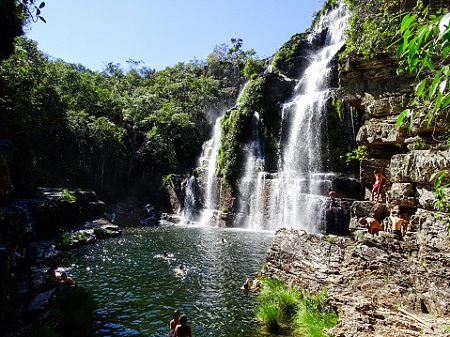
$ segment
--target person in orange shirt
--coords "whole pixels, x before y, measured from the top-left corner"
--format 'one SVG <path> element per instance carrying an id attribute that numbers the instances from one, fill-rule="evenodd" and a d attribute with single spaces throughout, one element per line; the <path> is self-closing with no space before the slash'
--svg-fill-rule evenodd
<path id="1" fill-rule="evenodd" d="M 383 230 L 383 228 L 379 222 L 379 221 L 372 217 L 364 217 L 359 220 L 359 223 L 364 226 L 368 228 L 368 233 L 373 235 L 377 234 L 378 236 L 378 232 Z"/>

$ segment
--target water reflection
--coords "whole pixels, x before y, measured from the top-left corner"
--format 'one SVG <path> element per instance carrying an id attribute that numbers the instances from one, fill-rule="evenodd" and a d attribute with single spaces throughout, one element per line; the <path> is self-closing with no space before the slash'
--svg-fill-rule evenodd
<path id="1" fill-rule="evenodd" d="M 174 309 L 187 314 L 194 336 L 253 336 L 257 327 L 254 317 L 255 294 L 244 292 L 239 289 L 247 277 L 254 278 L 254 273 L 260 270 L 265 261 L 265 257 L 273 238 L 273 232 L 181 226 L 162 226 L 160 227 L 127 229 L 122 237 L 108 239 L 93 246 L 83 248 L 74 254 L 64 257 L 62 264 L 66 266 L 72 265 L 70 272 L 79 285 L 91 289 L 99 306 L 98 313 L 98 336 L 126 336 L 130 335 L 163 336 L 168 332 L 168 324 Z M 183 276 L 176 275 L 175 271 L 181 264 L 185 267 L 187 273 Z M 162 252 L 170 252 L 169 257 L 164 257 Z"/>

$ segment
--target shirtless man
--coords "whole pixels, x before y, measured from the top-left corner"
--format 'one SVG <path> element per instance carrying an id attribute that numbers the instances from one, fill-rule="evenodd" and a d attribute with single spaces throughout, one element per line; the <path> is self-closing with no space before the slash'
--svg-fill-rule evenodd
<path id="1" fill-rule="evenodd" d="M 406 218 L 408 217 L 402 217 L 397 210 L 392 210 L 391 212 L 390 219 L 392 223 L 392 233 L 397 235 L 399 241 L 403 241 L 402 229 L 403 225 L 408 223 L 409 219 Z"/>
<path id="2" fill-rule="evenodd" d="M 375 181 L 371 194 L 371 200 L 373 203 L 374 199 L 376 193 L 376 198 L 375 202 L 378 202 L 379 198 L 381 195 L 382 188 L 383 186 L 388 180 L 386 177 L 377 170 L 376 170 L 372 173 L 374 173 Z"/>
<path id="3" fill-rule="evenodd" d="M 383 230 L 383 228 L 379 222 L 379 221 L 374 218 L 370 217 L 364 217 L 359 220 L 359 223 L 364 226 L 368 228 L 368 233 L 373 235 L 376 234 L 378 235 L 378 232 L 382 230 Z"/>
<path id="4" fill-rule="evenodd" d="M 177 326 L 179 323 L 180 313 L 176 310 L 174 310 L 172 315 L 173 317 L 169 324 L 170 331 L 169 332 L 169 337 L 173 337 L 175 332 L 175 330 Z"/>
<path id="5" fill-rule="evenodd" d="M 180 316 L 179 323 L 180 323 L 175 329 L 174 337 L 192 337 L 191 329 L 187 324 L 187 316 L 184 314 Z"/>

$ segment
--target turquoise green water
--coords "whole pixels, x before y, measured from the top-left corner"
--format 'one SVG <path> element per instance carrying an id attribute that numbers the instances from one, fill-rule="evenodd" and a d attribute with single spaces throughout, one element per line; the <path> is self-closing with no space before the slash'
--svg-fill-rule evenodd
<path id="1" fill-rule="evenodd" d="M 99 307 L 97 311 L 97 331 L 99 336 L 165 336 L 172 313 L 176 309 L 188 315 L 188 323 L 191 327 L 194 337 L 205 336 L 237 336 L 241 337 L 258 335 L 259 327 L 254 317 L 254 309 L 256 302 L 256 295 L 239 289 L 247 277 L 254 278 L 255 272 L 259 271 L 265 262 L 265 258 L 273 238 L 273 232 L 182 226 L 161 226 L 132 228 L 125 229 L 123 236 L 104 240 L 95 245 L 86 247 L 63 258 L 62 264 L 79 285 L 88 289 L 92 292 Z M 175 270 L 180 264 L 186 266 L 187 274 L 182 277 L 176 275 Z M 164 250 L 171 254 L 169 258 L 162 257 Z M 223 237 L 227 242 L 220 242 Z"/>

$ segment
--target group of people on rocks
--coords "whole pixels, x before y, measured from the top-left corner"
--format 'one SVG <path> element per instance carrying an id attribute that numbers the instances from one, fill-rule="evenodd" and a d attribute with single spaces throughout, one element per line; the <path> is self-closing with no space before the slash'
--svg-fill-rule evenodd
<path id="1" fill-rule="evenodd" d="M 391 227 L 391 233 L 396 235 L 399 240 L 403 242 L 403 230 L 409 222 L 409 214 L 406 212 L 402 212 L 400 206 L 395 206 L 390 212 L 389 220 Z M 373 173 L 375 181 L 371 193 L 371 202 L 377 202 L 380 200 L 382 189 L 388 180 L 382 173 L 375 169 Z M 376 218 L 372 217 L 364 217 L 359 219 L 359 223 L 364 226 L 368 228 L 368 232 L 374 235 L 378 233 L 383 230 L 383 226 Z"/>
<path id="2" fill-rule="evenodd" d="M 400 206 L 396 206 L 391 209 L 386 225 L 387 228 L 390 224 L 390 232 L 396 235 L 399 240 L 403 241 L 403 234 L 409 221 L 409 215 L 406 211 L 402 211 Z M 373 170 L 374 180 L 375 179 L 371 192 L 370 202 L 380 202 L 383 188 L 388 181 L 388 180 L 379 170 Z M 384 230 L 381 220 L 377 219 L 372 216 L 366 216 L 358 219 L 359 224 L 367 228 L 369 234 L 378 235 L 379 232 Z M 343 196 L 330 188 L 328 194 L 330 199 L 329 204 L 330 208 L 347 208 L 347 204 L 342 201 Z M 341 198 L 341 204 L 338 203 L 337 198 Z"/>
<path id="3" fill-rule="evenodd" d="M 403 232 L 406 228 L 406 226 L 409 222 L 409 216 L 407 212 L 402 212 L 400 207 L 397 206 L 392 209 L 390 213 L 389 220 L 391 227 L 391 233 L 396 235 L 399 240 L 403 242 Z M 378 235 L 380 231 L 384 229 L 382 225 L 376 218 L 372 217 L 363 217 L 359 219 L 359 223 L 368 229 L 368 233 L 374 235 Z"/>

